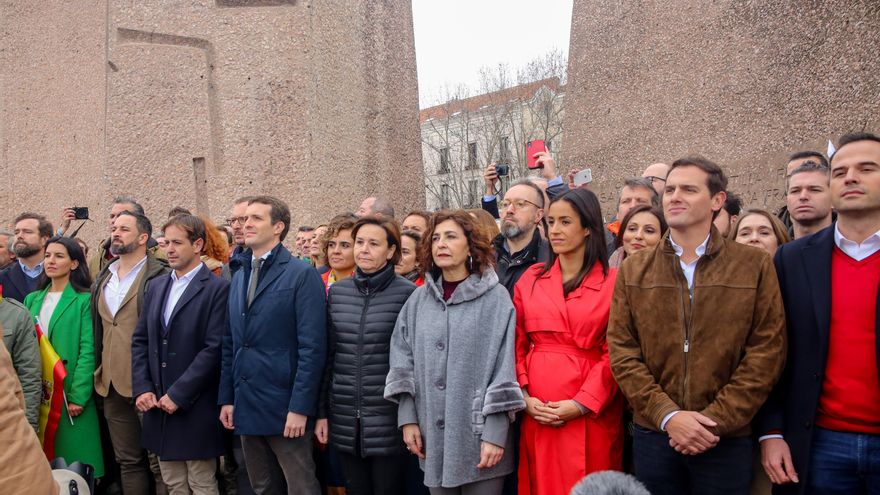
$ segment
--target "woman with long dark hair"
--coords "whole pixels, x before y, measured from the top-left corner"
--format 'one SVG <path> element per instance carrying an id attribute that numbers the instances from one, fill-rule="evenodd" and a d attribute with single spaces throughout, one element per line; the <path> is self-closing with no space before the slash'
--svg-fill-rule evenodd
<path id="1" fill-rule="evenodd" d="M 610 370 L 606 331 L 617 270 L 609 268 L 599 201 L 591 191 L 577 188 L 554 200 L 548 209 L 548 238 L 551 248 L 548 262 L 531 266 L 516 284 L 514 296 L 516 315 L 516 358 L 518 379 L 526 399 L 526 414 L 522 424 L 518 478 L 520 495 L 536 495 L 566 493 L 584 476 L 596 471 L 621 469 L 623 441 L 622 420 L 623 400 Z"/>
<path id="2" fill-rule="evenodd" d="M 93 396 L 93 376 L 95 369 L 95 358 L 93 332 L 90 311 L 90 287 L 92 282 L 83 251 L 74 239 L 65 237 L 52 237 L 45 246 L 44 272 L 38 283 L 37 289 L 25 298 L 24 304 L 33 316 L 38 317 L 44 332 L 64 364 L 67 374 L 64 384 L 65 402 L 55 439 L 55 457 L 63 457 L 69 463 L 76 461 L 91 465 L 95 471 L 95 477 L 103 477 L 104 469 L 97 412 Z"/>
<path id="3" fill-rule="evenodd" d="M 617 245 L 619 246 L 609 258 L 609 267 L 618 268 L 626 257 L 642 250 L 653 248 L 660 243 L 661 239 L 668 229 L 662 210 L 658 206 L 639 205 L 632 208 L 624 217 L 620 224 L 620 228 L 617 235 Z"/>

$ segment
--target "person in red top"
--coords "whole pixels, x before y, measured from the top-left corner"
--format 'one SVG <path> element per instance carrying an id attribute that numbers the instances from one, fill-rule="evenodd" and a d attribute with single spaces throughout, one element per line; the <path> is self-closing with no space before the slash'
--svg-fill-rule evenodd
<path id="1" fill-rule="evenodd" d="M 774 484 L 776 494 L 880 494 L 880 340 L 878 336 L 878 288 L 880 284 L 880 137 L 869 134 L 852 134 L 842 138 L 830 162 L 830 187 L 833 205 L 838 214 L 837 222 L 821 231 L 778 248 L 775 260 L 786 311 L 789 348 L 784 374 L 758 417 L 763 467 Z"/>
<path id="2" fill-rule="evenodd" d="M 547 264 L 539 263 L 529 268 L 515 286 L 517 377 L 526 397 L 527 413 L 522 424 L 519 471 L 519 495 L 551 495 L 568 493 L 575 484 L 586 475 L 596 471 L 621 469 L 623 442 L 622 420 L 623 400 L 610 369 L 606 333 L 613 290 L 617 271 L 608 267 L 608 254 L 602 231 L 602 217 L 598 198 L 589 190 L 575 189 L 551 203 L 548 216 L 548 236 L 552 251 Z"/>

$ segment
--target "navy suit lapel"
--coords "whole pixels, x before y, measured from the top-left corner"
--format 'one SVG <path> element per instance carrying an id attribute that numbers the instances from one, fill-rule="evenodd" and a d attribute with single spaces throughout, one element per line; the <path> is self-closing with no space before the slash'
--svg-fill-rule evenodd
<path id="1" fill-rule="evenodd" d="M 176 304 L 169 319 L 169 325 L 175 318 L 178 313 L 196 294 L 202 290 L 206 278 L 212 276 L 210 272 L 204 264 L 199 271 L 190 282 Z"/>
<path id="2" fill-rule="evenodd" d="M 826 360 L 830 330 L 831 308 L 831 259 L 834 246 L 833 226 L 814 235 L 802 249 L 803 270 L 809 282 L 807 289 L 810 294 L 810 301 L 812 305 L 816 321 L 822 362 Z"/>

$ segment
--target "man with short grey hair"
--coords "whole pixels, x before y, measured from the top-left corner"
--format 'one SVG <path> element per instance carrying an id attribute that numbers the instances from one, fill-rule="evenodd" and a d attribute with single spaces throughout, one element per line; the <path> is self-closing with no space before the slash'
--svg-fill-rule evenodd
<path id="1" fill-rule="evenodd" d="M 571 490 L 570 495 L 650 495 L 650 492 L 633 476 L 622 472 L 612 471 L 602 471 L 592 473 L 584 478 L 576 485 Z"/>
<path id="2" fill-rule="evenodd" d="M 620 223 L 629 211 L 636 206 L 641 205 L 648 205 L 660 208 L 660 196 L 657 192 L 649 179 L 642 177 L 632 177 L 626 179 L 618 197 L 617 213 L 615 221 L 609 223 L 606 227 L 609 232 L 616 238 L 620 227 Z"/>
<path id="3" fill-rule="evenodd" d="M 384 199 L 376 196 L 370 196 L 363 200 L 363 201 L 355 213 L 358 218 L 373 215 L 380 215 L 394 220 L 395 213 L 394 209 L 390 203 Z"/>

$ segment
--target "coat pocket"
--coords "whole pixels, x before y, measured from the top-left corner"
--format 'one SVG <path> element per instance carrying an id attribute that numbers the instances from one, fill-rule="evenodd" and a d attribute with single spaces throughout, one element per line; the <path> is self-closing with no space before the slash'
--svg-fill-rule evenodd
<path id="1" fill-rule="evenodd" d="M 483 431 L 485 423 L 485 417 L 483 413 L 484 393 L 480 390 L 475 390 L 472 402 L 472 427 L 474 435 L 481 435 Z"/>

